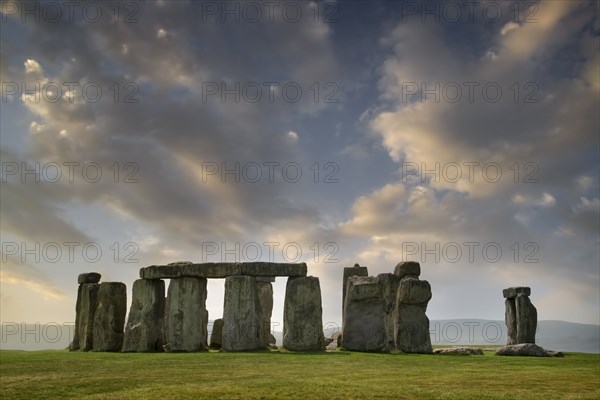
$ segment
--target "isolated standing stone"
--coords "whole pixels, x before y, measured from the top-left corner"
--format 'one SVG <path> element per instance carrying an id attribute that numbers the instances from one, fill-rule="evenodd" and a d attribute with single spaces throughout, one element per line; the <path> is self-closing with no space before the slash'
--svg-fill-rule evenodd
<path id="1" fill-rule="evenodd" d="M 165 282 L 162 280 L 149 280 L 139 279 L 134 282 L 132 290 L 132 300 L 127 323 L 125 328 L 122 352 L 151 352 L 163 350 L 163 329 L 165 302 Z"/>
<path id="2" fill-rule="evenodd" d="M 517 329 L 517 343 L 535 343 L 535 337 L 537 326 L 537 311 L 531 302 L 528 296 L 524 294 L 520 294 L 515 298 Z"/>
<path id="3" fill-rule="evenodd" d="M 428 302 L 432 297 L 430 285 L 427 281 L 422 281 L 417 278 L 406 276 L 401 280 L 397 295 L 397 309 L 396 348 L 406 353 L 432 353 L 431 341 L 429 331 L 429 320 L 426 315 L 426 310 Z"/>
<path id="4" fill-rule="evenodd" d="M 81 303 L 82 287 L 80 284 L 78 288 L 76 303 L 76 314 L 74 328 L 74 334 L 73 339 L 69 345 L 69 351 L 75 351 L 80 348 L 79 341 L 79 334 L 78 330 L 79 324 Z"/>
<path id="5" fill-rule="evenodd" d="M 396 310 L 397 294 L 400 283 L 400 277 L 391 273 L 384 273 L 377 276 L 380 285 L 383 298 L 384 311 L 385 313 L 384 322 L 386 334 L 386 339 L 387 345 L 386 352 L 395 348 L 396 324 L 397 314 Z"/>
<path id="6" fill-rule="evenodd" d="M 262 319 L 262 345 L 268 348 L 270 341 L 271 319 L 273 306 L 273 288 L 271 283 L 257 278 L 256 279 L 257 292 Z"/>
<path id="7" fill-rule="evenodd" d="M 123 330 L 125 322 L 127 300 L 126 291 L 126 284 L 119 282 L 104 282 L 99 285 L 97 300 L 97 307 L 94 315 L 93 332 L 93 350 L 98 351 L 121 351 L 123 342 Z"/>
<path id="8" fill-rule="evenodd" d="M 344 313 L 345 302 L 346 290 L 347 292 L 348 279 L 353 276 L 368 276 L 368 271 L 367 267 L 362 267 L 357 263 L 352 267 L 348 267 L 344 268 L 343 275 L 343 280 L 342 303 L 342 313 Z"/>
<path id="9" fill-rule="evenodd" d="M 371 352 L 377 352 L 384 351 L 386 347 L 387 341 L 385 322 L 385 307 L 381 288 L 378 278 L 372 277 L 353 276 L 348 279 L 348 283 L 344 313 L 342 340 L 342 347 L 348 350 Z"/>
<path id="10" fill-rule="evenodd" d="M 319 279 L 318 277 L 306 276 L 308 277 L 291 277 L 287 280 L 284 310 L 283 345 L 286 349 L 294 351 L 320 351 L 325 350 L 325 343 L 323 331 L 321 293 Z"/>
<path id="11" fill-rule="evenodd" d="M 223 319 L 218 319 L 214 321 L 210 338 L 210 349 L 217 350 L 221 349 L 222 345 Z"/>
<path id="12" fill-rule="evenodd" d="M 401 280 L 405 277 L 419 278 L 421 271 L 419 262 L 409 261 L 405 262 L 401 262 L 396 265 L 394 272 L 394 274 L 399 276 Z"/>
<path id="13" fill-rule="evenodd" d="M 94 316 L 97 306 L 97 300 L 99 288 L 100 285 L 96 283 L 85 283 L 80 285 L 78 292 L 78 300 L 76 320 L 76 331 L 78 347 L 73 349 L 80 349 L 84 351 L 89 351 L 93 349 L 94 343 Z"/>
<path id="14" fill-rule="evenodd" d="M 517 335 L 517 330 L 516 309 L 515 300 L 512 298 L 507 298 L 505 301 L 505 320 L 507 327 L 507 344 L 509 345 L 518 344 Z"/>
<path id="15" fill-rule="evenodd" d="M 265 348 L 262 332 L 262 326 L 263 322 L 261 312 L 256 283 L 256 279 L 252 276 L 231 276 L 226 278 L 225 283 L 225 291 L 223 321 L 224 320 L 222 340 L 222 349 L 228 351 L 244 351 Z"/>
<path id="16" fill-rule="evenodd" d="M 175 352 L 187 352 L 202 351 L 206 350 L 206 312 L 207 282 L 206 278 L 184 277 L 171 280 L 169 286 L 165 309 L 165 350 Z"/>

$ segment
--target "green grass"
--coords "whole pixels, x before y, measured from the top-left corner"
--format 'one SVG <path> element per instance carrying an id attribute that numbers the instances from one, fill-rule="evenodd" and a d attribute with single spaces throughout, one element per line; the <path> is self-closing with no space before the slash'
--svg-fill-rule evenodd
<path id="1" fill-rule="evenodd" d="M 277 352 L 227 353 L 186 353 L 133 354 L 55 351 L 0 351 L 0 398 L 5 399 L 195 399 L 201 398 L 216 399 L 372 399 L 388 398 L 399 399 L 600 399 L 600 355 L 568 353 L 563 358 L 500 357 L 487 350 L 485 356 L 456 356 L 389 354 L 372 354 L 340 351 L 322 354 Z"/>

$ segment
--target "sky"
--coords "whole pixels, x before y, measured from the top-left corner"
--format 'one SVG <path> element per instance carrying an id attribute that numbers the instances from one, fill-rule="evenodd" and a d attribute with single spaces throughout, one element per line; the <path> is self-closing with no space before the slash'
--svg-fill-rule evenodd
<path id="1" fill-rule="evenodd" d="M 233 261 L 307 262 L 309 275 L 320 277 L 324 324 L 341 324 L 342 269 L 360 263 L 373 275 L 392 272 L 399 261 L 420 261 L 423 278 L 431 283 L 433 295 L 426 312 L 430 319 L 473 318 L 504 320 L 503 287 L 530 286 L 539 319 L 600 324 L 599 151 L 600 68 L 598 3 L 593 1 L 494 1 L 462 2 L 370 1 L 309 2 L 305 1 L 231 2 L 179 1 L 111 2 L 2 2 L 0 63 L 2 87 L 0 153 L 2 163 L 0 319 L 2 323 L 73 323 L 78 273 L 101 272 L 103 281 L 123 281 L 130 291 L 141 267 L 178 261 L 208 262 Z M 211 320 L 222 316 L 224 280 L 209 280 L 207 306 Z M 281 330 L 286 278 L 274 282 L 274 330 Z"/>

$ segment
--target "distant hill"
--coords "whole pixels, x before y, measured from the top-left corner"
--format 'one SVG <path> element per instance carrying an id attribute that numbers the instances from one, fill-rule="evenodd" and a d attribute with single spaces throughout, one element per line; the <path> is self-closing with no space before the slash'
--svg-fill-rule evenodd
<path id="1" fill-rule="evenodd" d="M 501 346 L 506 343 L 506 327 L 503 321 L 475 319 L 460 319 L 456 320 L 431 320 L 430 325 L 432 345 L 480 345 Z M 67 348 L 73 333 L 73 325 L 46 324 L 1 324 L 1 332 L 0 349 L 31 350 L 62 349 Z M 539 345 L 548 349 L 573 352 L 600 353 L 600 326 L 559 321 L 539 321 L 536 338 Z M 282 342 L 282 332 L 273 332 L 279 346 Z M 325 331 L 325 336 L 330 336 L 334 331 L 330 329 Z"/>

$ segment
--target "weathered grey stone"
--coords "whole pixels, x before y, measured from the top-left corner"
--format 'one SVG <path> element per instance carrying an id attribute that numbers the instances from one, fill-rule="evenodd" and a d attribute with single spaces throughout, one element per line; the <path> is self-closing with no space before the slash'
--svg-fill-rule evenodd
<path id="1" fill-rule="evenodd" d="M 432 353 L 432 349 L 429 331 L 429 320 L 425 313 L 427 306 L 406 304 L 398 303 L 396 347 L 403 352 L 408 353 L 420 353 L 427 354 Z"/>
<path id="2" fill-rule="evenodd" d="M 134 282 L 132 290 L 132 300 L 127 323 L 125 328 L 122 352 L 154 352 L 163 350 L 163 329 L 165 306 L 165 282 L 162 280 L 149 280 L 139 279 Z"/>
<path id="3" fill-rule="evenodd" d="M 430 284 L 426 281 L 415 278 L 405 277 L 400 283 L 398 291 L 398 301 L 404 304 L 419 305 L 424 304 L 426 305 L 432 296 Z"/>
<path id="4" fill-rule="evenodd" d="M 367 267 L 362 267 L 357 263 L 352 267 L 348 267 L 344 268 L 343 275 L 343 279 L 342 302 L 342 315 L 344 312 L 345 302 L 345 298 L 347 290 L 348 279 L 353 276 L 368 276 L 368 271 Z"/>
<path id="5" fill-rule="evenodd" d="M 415 278 L 419 277 L 421 273 L 420 265 L 418 262 L 410 261 L 402 262 L 397 264 L 394 270 L 394 274 L 399 276 L 401 279 L 408 276 Z"/>
<path id="6" fill-rule="evenodd" d="M 186 277 L 171 280 L 169 285 L 165 308 L 165 323 L 164 327 L 165 335 L 165 350 L 175 352 L 185 352 L 202 351 L 206 350 L 206 312 L 207 280 L 202 278 Z"/>
<path id="7" fill-rule="evenodd" d="M 214 321 L 210 338 L 210 349 L 217 350 L 221 349 L 222 345 L 223 323 L 223 319 L 218 319 Z"/>
<path id="8" fill-rule="evenodd" d="M 506 298 L 516 298 L 518 294 L 524 294 L 530 297 L 531 291 L 530 287 L 509 287 L 511 288 L 503 289 L 503 297 Z"/>
<path id="9" fill-rule="evenodd" d="M 521 343 L 523 344 L 509 345 L 498 348 L 495 354 L 502 356 L 524 356 L 547 357 L 562 357 L 564 356 L 563 352 L 547 350 L 535 344 L 531 343 Z"/>
<path id="10" fill-rule="evenodd" d="M 271 277 L 282 276 L 306 276 L 307 272 L 307 267 L 305 263 L 282 263 L 260 262 L 238 263 L 199 263 L 179 262 L 166 265 L 155 265 L 146 267 L 140 269 L 140 278 L 145 279 L 172 279 L 182 277 L 215 278 L 225 278 L 231 276 L 247 275 L 252 276 Z"/>
<path id="11" fill-rule="evenodd" d="M 262 324 L 263 324 L 255 278 L 251 276 L 231 276 L 226 278 L 225 285 L 224 310 L 223 317 L 224 322 L 222 340 L 222 349 L 228 351 L 244 351 L 264 348 L 264 341 L 262 331 Z"/>
<path id="12" fill-rule="evenodd" d="M 206 308 L 204 311 L 204 316 L 203 320 L 202 329 L 203 335 L 205 339 L 204 345 L 207 350 L 209 346 L 208 339 L 209 341 L 208 330 L 209 312 Z"/>
<path id="13" fill-rule="evenodd" d="M 81 304 L 82 287 L 83 286 L 79 285 L 77 294 L 76 305 L 75 309 L 76 313 L 74 328 L 74 334 L 72 342 L 69 345 L 69 350 L 74 351 L 79 350 L 80 346 L 79 345 L 79 324 Z"/>
<path id="14" fill-rule="evenodd" d="M 322 309 L 320 283 L 318 277 L 307 276 L 309 277 L 294 277 L 288 278 L 285 297 L 284 310 L 283 347 L 289 350 L 296 351 L 321 351 L 325 349 L 322 319 Z"/>
<path id="15" fill-rule="evenodd" d="M 515 300 L 516 310 L 517 339 L 517 343 L 521 344 L 524 343 L 535 343 L 535 337 L 537 326 L 537 311 L 526 294 L 518 294 Z"/>
<path id="16" fill-rule="evenodd" d="M 275 282 L 275 277 L 269 277 L 257 276 L 255 278 L 257 282 Z"/>
<path id="17" fill-rule="evenodd" d="M 452 355 L 484 355 L 483 350 L 478 348 L 464 347 L 460 347 L 444 348 L 440 348 L 433 350 L 433 354 Z"/>
<path id="18" fill-rule="evenodd" d="M 386 351 L 390 351 L 395 348 L 396 326 L 396 310 L 397 294 L 401 279 L 399 276 L 392 273 L 384 273 L 377 276 L 380 285 L 383 298 L 384 311 L 385 313 L 384 322 L 386 334 L 386 339 L 387 345 Z"/>
<path id="19" fill-rule="evenodd" d="M 99 288 L 99 284 L 95 283 L 84 283 L 79 286 L 78 294 L 76 322 L 77 347 L 72 349 L 80 349 L 84 351 L 89 351 L 93 349 L 93 338 L 94 334 L 93 330 L 94 322 L 94 316 L 97 306 L 97 297 Z"/>
<path id="20" fill-rule="evenodd" d="M 505 301 L 505 322 L 507 326 L 507 345 L 517 344 L 517 326 L 516 311 L 515 298 L 507 298 Z"/>
<path id="21" fill-rule="evenodd" d="M 371 352 L 378 352 L 385 351 L 387 343 L 385 320 L 385 310 L 383 297 L 379 279 L 374 277 L 353 276 L 348 279 L 348 283 L 344 313 L 342 340 L 342 347 L 348 350 Z"/>
<path id="22" fill-rule="evenodd" d="M 120 282 L 104 282 L 99 285 L 97 300 L 97 306 L 94 314 L 93 333 L 93 351 L 121 351 L 123 343 L 124 329 L 127 302 L 126 285 Z"/>
<path id="23" fill-rule="evenodd" d="M 271 320 L 273 305 L 273 288 L 271 283 L 260 280 L 257 277 L 256 281 L 258 300 L 262 318 L 262 327 L 261 331 L 262 335 L 262 343 L 265 348 L 269 346 L 271 326 Z"/>
<path id="24" fill-rule="evenodd" d="M 101 274 L 94 272 L 88 272 L 90 273 L 85 273 L 79 274 L 78 279 L 78 284 L 91 283 L 97 283 L 99 282 L 101 278 Z"/>

